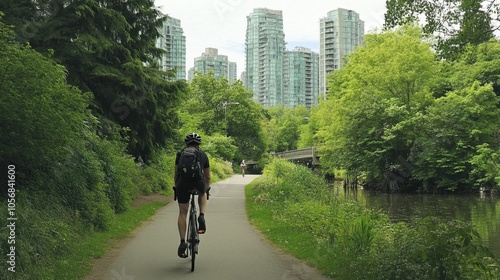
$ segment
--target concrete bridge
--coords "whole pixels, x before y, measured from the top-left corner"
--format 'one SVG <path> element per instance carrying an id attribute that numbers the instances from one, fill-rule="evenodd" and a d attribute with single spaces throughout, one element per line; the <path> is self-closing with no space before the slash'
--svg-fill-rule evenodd
<path id="1" fill-rule="evenodd" d="M 281 157 L 281 158 L 295 162 L 299 162 L 303 163 L 307 165 L 317 165 L 321 164 L 319 162 L 320 156 L 317 152 L 317 147 L 311 147 L 309 148 L 300 149 L 282 152 L 274 153 L 274 156 Z"/>

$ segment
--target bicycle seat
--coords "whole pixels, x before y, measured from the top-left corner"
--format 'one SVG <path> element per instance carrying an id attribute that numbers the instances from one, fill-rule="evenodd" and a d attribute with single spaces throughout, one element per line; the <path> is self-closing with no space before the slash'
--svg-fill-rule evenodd
<path id="1" fill-rule="evenodd" d="M 198 190 L 196 189 L 192 189 L 187 192 L 190 194 L 198 195 Z"/>

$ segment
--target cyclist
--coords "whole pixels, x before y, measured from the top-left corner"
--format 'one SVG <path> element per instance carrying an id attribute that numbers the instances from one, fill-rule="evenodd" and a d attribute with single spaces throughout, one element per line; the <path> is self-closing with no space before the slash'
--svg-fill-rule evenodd
<path id="1" fill-rule="evenodd" d="M 245 160 L 242 160 L 241 164 L 240 165 L 242 171 L 242 175 L 244 178 L 245 174 L 246 166 Z"/>
<path id="2" fill-rule="evenodd" d="M 186 220 L 189 207 L 189 203 L 190 195 L 188 191 L 191 189 L 195 188 L 199 191 L 198 200 L 200 214 L 198 218 L 199 227 L 199 233 L 202 234 L 206 232 L 205 213 L 207 202 L 207 191 L 210 185 L 210 169 L 209 160 L 205 152 L 201 151 L 199 147 L 201 143 L 201 136 L 196 133 L 189 133 L 184 140 L 187 147 L 193 147 L 197 149 L 199 153 L 199 159 L 200 165 L 203 169 L 203 176 L 199 181 L 191 182 L 187 182 L 178 175 L 178 167 L 180 156 L 182 151 L 179 151 L 176 156 L 175 165 L 174 180 L 176 188 L 176 193 L 178 201 L 179 210 L 178 223 L 178 228 L 181 242 L 178 248 L 178 257 L 185 258 L 187 257 L 186 250 L 188 246 L 185 240 L 186 236 L 187 224 Z"/>

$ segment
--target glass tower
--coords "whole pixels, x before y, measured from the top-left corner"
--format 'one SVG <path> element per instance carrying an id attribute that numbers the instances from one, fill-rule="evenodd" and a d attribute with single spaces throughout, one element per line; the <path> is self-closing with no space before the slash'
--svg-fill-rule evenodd
<path id="1" fill-rule="evenodd" d="M 167 53 L 162 55 L 159 63 L 161 70 L 166 71 L 174 70 L 175 78 L 168 78 L 172 80 L 177 80 L 186 79 L 186 39 L 183 33 L 180 20 L 168 16 L 163 25 L 160 31 L 161 36 L 157 39 L 156 46 L 167 51 Z"/>
<path id="2" fill-rule="evenodd" d="M 228 61 L 228 57 L 224 55 L 218 55 L 218 49 L 214 48 L 206 48 L 204 54 L 203 52 L 201 56 L 194 59 L 194 67 L 189 70 L 189 81 L 194 77 L 194 73 L 198 71 L 204 74 L 208 74 L 210 70 L 213 71 L 215 78 L 226 77 L 229 83 L 233 83 L 237 78 L 237 74 L 236 63 Z"/>
<path id="3" fill-rule="evenodd" d="M 327 81 L 327 76 L 337 69 L 343 68 L 344 64 L 343 60 L 344 56 L 355 50 L 355 46 L 361 46 L 364 32 L 364 22 L 359 18 L 359 14 L 351 10 L 340 8 L 329 12 L 325 18 L 320 19 L 320 35 L 319 78 L 320 94 L 324 97 L 328 90 Z"/>
<path id="4" fill-rule="evenodd" d="M 295 47 L 294 50 L 285 52 L 283 69 L 283 93 L 284 91 L 283 100 L 285 105 L 289 107 L 295 107 L 299 105 L 303 105 L 308 108 L 310 108 L 318 103 L 319 77 L 318 73 L 319 67 L 319 54 L 312 51 L 308 48 L 300 47 Z"/>
<path id="5" fill-rule="evenodd" d="M 247 18 L 247 23 L 245 53 L 246 64 L 245 75 L 245 84 L 248 89 L 252 91 L 254 100 L 263 106 L 268 107 L 283 104 L 283 93 L 282 88 L 283 80 L 283 57 L 285 50 L 285 41 L 283 29 L 283 22 L 282 11 L 266 9 L 267 8 L 256 8 Z"/>

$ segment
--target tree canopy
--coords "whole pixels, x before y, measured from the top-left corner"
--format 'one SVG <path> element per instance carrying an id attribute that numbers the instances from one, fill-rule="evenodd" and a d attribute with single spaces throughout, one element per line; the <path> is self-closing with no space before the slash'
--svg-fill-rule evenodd
<path id="1" fill-rule="evenodd" d="M 469 50 L 461 59 L 452 63 L 435 59 L 433 51 L 418 27 L 405 26 L 396 30 L 367 35 L 364 46 L 351 53 L 345 68 L 334 72 L 330 79 L 330 90 L 327 100 L 320 103 L 317 113 L 312 114 L 315 134 L 313 138 L 321 147 L 321 165 L 330 170 L 346 170 L 348 178 L 361 179 L 365 186 L 390 190 L 406 190 L 410 189 L 450 191 L 465 190 L 480 187 L 491 187 L 498 183 L 498 172 L 493 171 L 498 164 L 498 152 L 500 148 L 500 113 L 498 101 L 493 89 L 498 80 L 495 66 L 499 61 L 496 52 L 499 41 L 489 41 Z M 479 160 L 488 159 L 487 163 Z"/>
<path id="2" fill-rule="evenodd" d="M 298 147 L 301 131 L 304 127 L 303 126 L 308 122 L 309 116 L 309 112 L 304 106 L 300 106 L 293 108 L 282 106 L 278 106 L 265 109 L 269 119 L 264 124 L 267 134 L 268 146 L 268 150 L 274 152 L 280 152 L 297 149 Z"/>
<path id="3" fill-rule="evenodd" d="M 6 166 L 10 164 L 17 165 L 19 169 L 28 174 L 49 168 L 58 162 L 68 157 L 71 152 L 70 145 L 74 144 L 75 140 L 83 137 L 86 128 L 85 123 L 89 124 L 90 120 L 86 110 L 90 97 L 84 95 L 76 88 L 67 84 L 64 69 L 49 59 L 45 58 L 28 46 L 21 46 L 14 41 L 14 34 L 0 21 L 0 87 L 0 130 L 2 134 L 0 141 L 0 156 L 1 166 Z"/>
<path id="4" fill-rule="evenodd" d="M 482 1 L 472 0 L 451 0 L 447 1 L 431 0 L 386 0 L 387 11 L 385 15 L 385 22 L 384 27 L 389 29 L 413 22 L 423 20 L 423 33 L 437 36 L 436 48 L 440 57 L 448 59 L 455 60 L 468 44 L 476 46 L 494 37 L 494 32 L 500 30 L 500 3 L 495 0 L 486 0 Z"/>
<path id="5" fill-rule="evenodd" d="M 205 143 L 220 151 L 222 156 L 229 160 L 237 162 L 243 159 L 259 160 L 265 149 L 264 135 L 261 125 L 263 114 L 262 107 L 251 99 L 252 94 L 244 88 L 240 81 L 229 84 L 228 80 L 224 78 L 217 79 L 212 72 L 206 75 L 197 73 L 189 85 L 189 96 L 180 108 L 182 130 L 183 134 L 195 131 L 199 131 L 212 137 Z"/>
<path id="6" fill-rule="evenodd" d="M 155 151 L 164 146 L 176 137 L 175 128 L 177 117 L 175 109 L 185 88 L 185 84 L 181 82 L 168 82 L 163 78 L 168 74 L 153 67 L 162 51 L 155 46 L 156 40 L 160 35 L 158 30 L 165 18 L 154 6 L 154 0 L 110 1 L 64 1 L 60 0 L 36 1 L 8 1 L 0 2 L 0 8 L 5 14 L 4 23 L 14 25 L 18 40 L 28 42 L 33 48 L 41 53 L 51 56 L 68 71 L 68 82 L 83 91 L 92 93 L 94 97 L 93 112 L 99 118 L 102 125 L 99 132 L 106 138 L 115 133 L 108 131 L 114 127 L 110 122 L 115 123 L 122 127 L 128 141 L 128 151 L 135 157 L 147 161 L 154 158 Z"/>
<path id="7" fill-rule="evenodd" d="M 395 32 L 368 35 L 365 40 L 365 46 L 352 53 L 345 68 L 335 72 L 330 81 L 329 99 L 320 105 L 321 116 L 325 118 L 317 134 L 319 141 L 323 143 L 322 160 L 332 169 L 343 169 L 355 176 L 366 171 L 373 181 L 389 183 L 388 172 L 396 173 L 404 171 L 401 161 L 407 159 L 412 143 L 413 124 L 407 120 L 429 102 L 429 89 L 437 72 L 436 62 L 428 44 L 422 42 L 418 27 L 407 27 Z"/>

